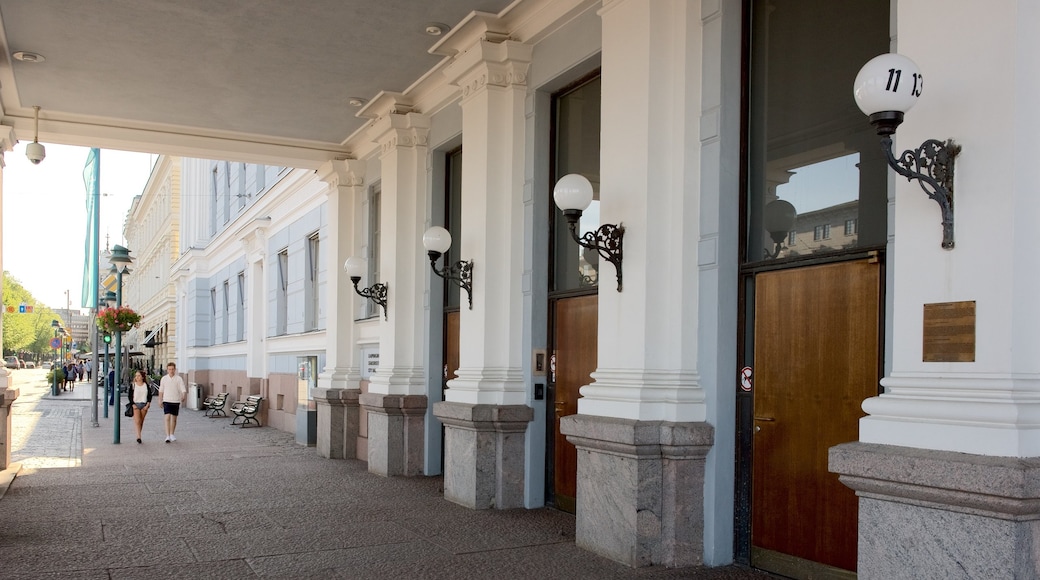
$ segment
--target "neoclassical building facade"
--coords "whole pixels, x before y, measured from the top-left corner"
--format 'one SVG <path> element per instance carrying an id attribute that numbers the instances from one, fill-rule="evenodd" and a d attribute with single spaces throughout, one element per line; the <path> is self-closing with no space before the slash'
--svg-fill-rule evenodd
<path id="1" fill-rule="evenodd" d="M 264 425 L 289 431 L 325 458 L 366 460 L 369 471 L 386 476 L 444 476 L 444 499 L 473 509 L 554 508 L 575 512 L 578 545 L 632 566 L 724 565 L 736 560 L 792 577 L 905 576 L 1034 578 L 1040 569 L 1036 457 L 1040 457 L 1040 371 L 1036 252 L 1022 242 L 1040 209 L 1030 169 L 1038 152 L 1040 5 L 1024 0 L 986 4 L 930 1 L 520 0 L 455 21 L 429 49 L 440 61 L 410 84 L 354 100 L 364 124 L 331 155 L 274 162 L 246 147 L 228 152 L 229 162 L 180 158 L 181 202 L 165 223 L 180 245 L 167 275 L 176 307 L 166 323 L 179 367 L 205 391 L 264 396 Z M 925 156 L 921 143 L 951 139 L 961 148 L 953 169 L 940 167 L 955 187 L 953 243 L 944 245 L 940 207 L 890 167 L 879 135 L 852 95 L 860 66 L 887 51 L 907 55 L 920 71 L 890 69 L 889 91 L 909 81 L 917 103 L 894 135 L 894 162 Z M 563 212 L 553 199 L 558 181 L 573 173 L 592 191 L 589 205 Z M 450 232 L 451 245 L 432 265 L 423 236 L 434 225 Z M 148 263 L 156 239 L 132 250 Z"/>

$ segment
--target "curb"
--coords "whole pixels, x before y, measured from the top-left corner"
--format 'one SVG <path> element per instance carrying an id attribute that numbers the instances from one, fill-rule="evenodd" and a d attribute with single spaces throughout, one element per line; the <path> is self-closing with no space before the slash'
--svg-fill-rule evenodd
<path id="1" fill-rule="evenodd" d="M 1 500 L 19 472 L 21 468 L 21 462 L 13 462 L 15 463 L 10 463 L 6 469 L 0 471 L 0 500 Z"/>

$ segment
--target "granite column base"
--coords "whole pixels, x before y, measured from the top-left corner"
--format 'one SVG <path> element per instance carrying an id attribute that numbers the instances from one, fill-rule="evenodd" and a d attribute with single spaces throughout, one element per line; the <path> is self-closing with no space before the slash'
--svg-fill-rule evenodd
<path id="1" fill-rule="evenodd" d="M 317 436 L 316 449 L 320 457 L 334 459 L 356 459 L 357 440 L 359 435 L 359 398 L 361 391 L 357 389 L 342 389 L 316 388 L 311 390 L 317 411 Z"/>
<path id="2" fill-rule="evenodd" d="M 829 468 L 847 486 L 856 491 L 859 501 L 858 576 L 863 580 L 902 577 L 1020 579 L 1040 577 L 1040 458 L 1005 458 L 854 442 L 832 447 L 829 452 Z"/>
<path id="3" fill-rule="evenodd" d="M 6 469 L 11 463 L 11 449 L 13 440 L 11 406 L 19 395 L 19 389 L 4 388 L 0 390 L 0 470 Z"/>
<path id="4" fill-rule="evenodd" d="M 425 415 L 428 403 L 426 395 L 387 395 L 375 393 L 365 393 L 360 395 L 359 402 L 368 414 L 368 468 L 370 472 L 385 476 L 412 476 L 422 474 L 424 451 L 424 429 Z"/>
<path id="5" fill-rule="evenodd" d="M 529 422 L 534 418 L 533 409 L 524 405 L 510 405 L 468 404 L 452 402 L 439 402 L 434 404 L 434 414 L 445 425 L 444 497 L 450 501 L 472 509 L 508 509 L 524 507 L 524 475 L 525 435 Z"/>
<path id="6" fill-rule="evenodd" d="M 703 562 L 704 480 L 705 458 L 713 443 L 713 427 L 706 423 L 677 423 L 658 421 L 640 421 L 578 414 L 561 418 L 561 431 L 577 449 L 576 542 L 578 546 L 632 567 L 656 565 L 679 567 L 698 565 Z"/>

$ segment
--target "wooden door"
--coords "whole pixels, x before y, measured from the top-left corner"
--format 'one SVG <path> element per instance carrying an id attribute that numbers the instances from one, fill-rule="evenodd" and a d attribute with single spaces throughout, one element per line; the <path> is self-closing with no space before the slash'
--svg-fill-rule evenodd
<path id="1" fill-rule="evenodd" d="M 549 366 L 555 382 L 553 406 L 555 413 L 553 466 L 553 485 L 556 508 L 573 513 L 575 509 L 577 466 L 577 453 L 575 448 L 560 431 L 560 418 L 576 413 L 580 387 L 591 383 L 591 375 L 597 368 L 598 302 L 597 294 L 578 297 L 555 300 L 554 354 Z"/>
<path id="2" fill-rule="evenodd" d="M 858 421 L 863 415 L 860 402 L 878 393 L 880 333 L 880 269 L 875 259 L 761 273 L 755 277 L 754 346 L 754 415 L 752 491 L 752 565 L 797 577 L 827 577 L 811 563 L 847 570 L 856 570 L 858 505 L 855 494 L 826 469 L 829 447 L 858 439 Z"/>

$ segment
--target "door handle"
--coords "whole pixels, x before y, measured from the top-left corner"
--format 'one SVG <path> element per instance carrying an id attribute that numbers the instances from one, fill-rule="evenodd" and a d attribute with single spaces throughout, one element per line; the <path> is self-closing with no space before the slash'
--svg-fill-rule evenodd
<path id="1" fill-rule="evenodd" d="M 775 418 L 771 417 L 765 417 L 755 416 L 754 419 L 756 421 L 760 421 L 775 422 L 776 420 Z"/>
<path id="2" fill-rule="evenodd" d="M 562 416 L 565 411 L 566 403 L 565 401 L 555 401 L 554 403 L 556 416 L 558 417 Z"/>

